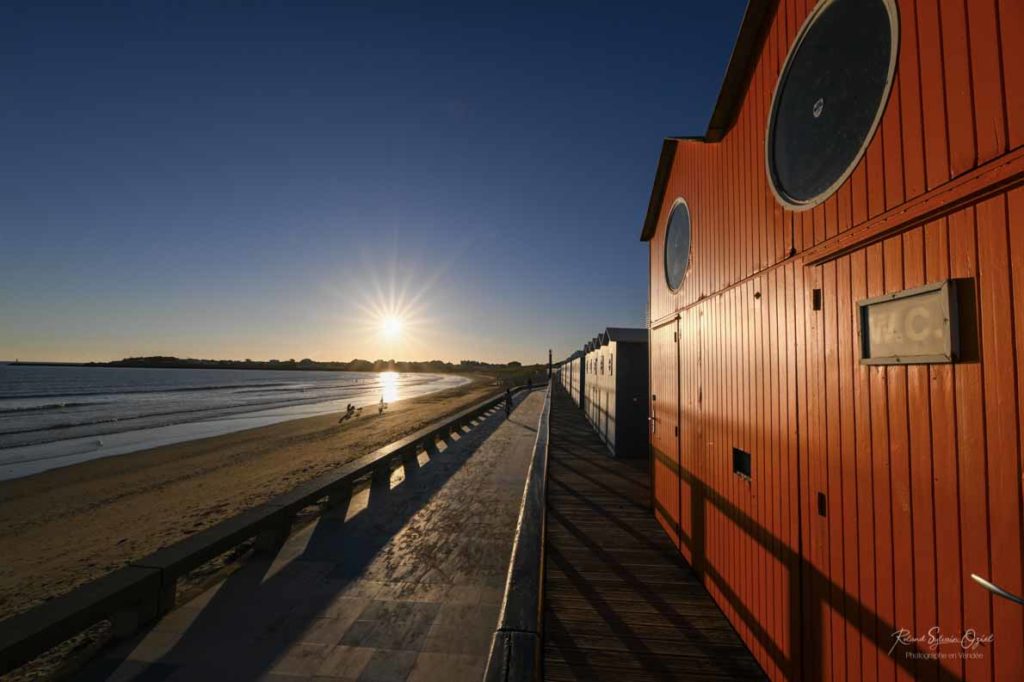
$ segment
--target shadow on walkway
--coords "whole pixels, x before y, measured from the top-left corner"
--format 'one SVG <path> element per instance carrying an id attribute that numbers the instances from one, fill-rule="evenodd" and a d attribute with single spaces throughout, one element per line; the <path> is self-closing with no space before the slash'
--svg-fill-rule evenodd
<path id="1" fill-rule="evenodd" d="M 451 537 L 463 531 L 409 522 L 428 505 L 450 510 L 466 502 L 444 497 L 464 495 L 443 488 L 483 444 L 507 421 L 503 409 L 492 409 L 464 430 L 425 452 L 407 458 L 388 480 L 376 477 L 369 487 L 325 512 L 310 526 L 295 532 L 274 556 L 255 555 L 219 585 L 168 614 L 149 631 L 121 645 L 83 671 L 79 679 L 193 680 L 200 679 L 272 679 L 276 676 L 351 676 L 355 670 L 375 679 L 405 679 L 442 609 L 460 607 L 459 618 L 488 625 L 480 644 L 485 652 L 497 618 L 497 609 L 482 608 L 482 583 L 498 592 L 491 595 L 498 604 L 510 547 L 498 547 L 484 532 L 476 546 Z M 494 566 L 477 561 L 477 556 L 494 556 Z"/>
<path id="2" fill-rule="evenodd" d="M 722 679 L 763 680 L 765 675 L 705 589 L 658 526 L 649 509 L 649 482 L 646 459 L 614 459 L 564 390 L 556 386 L 551 405 L 545 595 L 545 680 L 638 680 Z"/>

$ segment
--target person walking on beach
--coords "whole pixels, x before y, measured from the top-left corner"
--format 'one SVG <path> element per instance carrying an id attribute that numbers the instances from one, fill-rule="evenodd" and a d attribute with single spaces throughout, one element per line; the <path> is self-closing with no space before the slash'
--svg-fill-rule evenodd
<path id="1" fill-rule="evenodd" d="M 510 415 L 512 410 L 512 396 L 510 388 L 506 388 L 505 397 L 505 410 L 507 418 L 511 416 Z"/>

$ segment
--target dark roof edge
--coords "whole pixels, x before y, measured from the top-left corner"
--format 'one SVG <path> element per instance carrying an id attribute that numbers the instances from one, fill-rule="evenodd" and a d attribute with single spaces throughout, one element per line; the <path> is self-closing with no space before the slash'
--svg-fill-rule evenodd
<path id="1" fill-rule="evenodd" d="M 706 142 L 716 142 L 721 140 L 735 122 L 740 108 L 745 97 L 759 56 L 772 24 L 772 20 L 779 4 L 779 0 L 749 0 L 729 62 L 719 95 L 704 137 Z"/>
<path id="2" fill-rule="evenodd" d="M 680 140 L 692 140 L 706 142 L 716 142 L 721 140 L 735 122 L 744 99 L 758 59 L 779 4 L 779 0 L 749 0 L 714 109 L 710 119 L 707 131 L 703 137 L 682 137 L 666 138 L 663 143 L 650 199 L 641 234 L 641 241 L 648 241 L 654 236 L 675 152 Z"/>
<path id="3" fill-rule="evenodd" d="M 606 339 L 619 343 L 648 343 L 648 330 L 644 328 L 608 327 L 605 332 Z"/>
<path id="4" fill-rule="evenodd" d="M 654 235 L 659 217 L 678 141 L 672 137 L 663 141 L 654 182 L 640 237 L 641 241 L 649 241 Z"/>

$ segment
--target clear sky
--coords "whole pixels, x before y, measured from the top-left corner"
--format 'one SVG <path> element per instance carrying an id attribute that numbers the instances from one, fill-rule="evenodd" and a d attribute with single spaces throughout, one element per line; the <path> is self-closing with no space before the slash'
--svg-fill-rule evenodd
<path id="1" fill-rule="evenodd" d="M 704 133 L 746 2 L 406 2 L 150 2 L 6 2 L 0 14 L 0 359 L 80 361 L 157 354 L 214 358 L 269 358 L 542 361 L 549 347 L 561 358 L 606 326 L 643 326 L 645 316 L 647 248 L 638 238 L 663 137 Z"/>

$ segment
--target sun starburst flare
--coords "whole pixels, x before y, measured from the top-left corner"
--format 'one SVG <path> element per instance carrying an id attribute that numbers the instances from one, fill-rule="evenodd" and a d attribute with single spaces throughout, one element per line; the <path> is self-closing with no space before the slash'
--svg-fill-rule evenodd
<path id="1" fill-rule="evenodd" d="M 394 315 L 385 316 L 381 321 L 381 332 L 387 339 L 396 340 L 401 336 L 404 326 L 404 322 L 402 318 Z"/>
<path id="2" fill-rule="evenodd" d="M 408 257 L 363 254 L 361 266 L 348 269 L 338 280 L 324 286 L 342 307 L 336 317 L 337 343 L 358 350 L 334 352 L 340 355 L 351 355 L 371 360 L 382 359 L 423 360 L 436 359 L 446 353 L 452 342 L 445 323 L 450 315 L 439 314 L 438 300 L 446 274 L 463 254 L 461 249 L 453 251 L 451 261 L 432 262 L 429 267 Z M 445 291 L 443 300 L 449 303 L 453 300 L 453 293 Z"/>
<path id="3" fill-rule="evenodd" d="M 356 300 L 355 311 L 358 319 L 352 327 L 379 348 L 382 357 L 403 357 L 415 353 L 429 335 L 430 326 L 427 322 L 422 303 L 425 287 L 412 287 L 413 278 L 411 272 L 407 272 L 405 277 L 399 276 L 397 267 L 363 278 L 363 286 L 367 288 L 366 292 Z"/>

